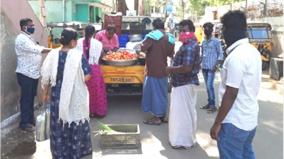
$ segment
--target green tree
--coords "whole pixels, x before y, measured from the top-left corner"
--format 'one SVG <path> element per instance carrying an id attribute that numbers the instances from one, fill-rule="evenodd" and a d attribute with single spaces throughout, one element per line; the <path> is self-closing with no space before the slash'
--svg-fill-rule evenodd
<path id="1" fill-rule="evenodd" d="M 199 16 L 204 14 L 205 8 L 207 6 L 218 6 L 222 5 L 229 4 L 236 2 L 243 1 L 241 0 L 189 0 L 189 6 L 192 13 L 197 15 Z"/>
<path id="2" fill-rule="evenodd" d="M 210 6 L 210 4 L 209 0 L 193 0 L 189 0 L 189 6 L 191 13 L 195 14 L 199 16 L 204 14 L 205 8 L 206 6 Z M 210 0 L 211 1 L 213 0 Z"/>

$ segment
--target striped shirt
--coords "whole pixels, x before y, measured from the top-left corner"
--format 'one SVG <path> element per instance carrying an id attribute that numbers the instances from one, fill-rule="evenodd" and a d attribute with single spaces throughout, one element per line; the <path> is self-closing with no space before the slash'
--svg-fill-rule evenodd
<path id="1" fill-rule="evenodd" d="M 223 60 L 223 51 L 222 49 L 220 40 L 216 38 L 213 37 L 209 39 L 210 40 L 204 39 L 202 42 L 202 69 L 205 69 L 214 70 L 215 65 L 217 64 L 218 60 Z"/>

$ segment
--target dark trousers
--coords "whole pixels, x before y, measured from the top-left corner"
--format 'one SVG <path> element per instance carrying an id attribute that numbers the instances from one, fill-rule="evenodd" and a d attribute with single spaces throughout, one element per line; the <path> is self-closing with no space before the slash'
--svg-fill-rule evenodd
<path id="1" fill-rule="evenodd" d="M 34 125 L 35 124 L 34 111 L 34 98 L 36 95 L 37 91 L 38 79 L 36 79 L 30 78 L 22 74 L 18 73 L 17 74 L 17 78 L 19 86 L 20 84 L 21 89 L 20 108 L 21 116 L 20 127 L 23 128 L 27 127 L 30 124 Z"/>

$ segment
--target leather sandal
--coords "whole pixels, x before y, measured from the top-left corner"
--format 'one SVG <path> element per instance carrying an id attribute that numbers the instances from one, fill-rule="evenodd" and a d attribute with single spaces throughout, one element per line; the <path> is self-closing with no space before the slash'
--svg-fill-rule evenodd
<path id="1" fill-rule="evenodd" d="M 143 121 L 144 124 L 151 125 L 161 125 L 162 121 L 161 120 L 159 117 L 153 117 L 153 118 Z"/>

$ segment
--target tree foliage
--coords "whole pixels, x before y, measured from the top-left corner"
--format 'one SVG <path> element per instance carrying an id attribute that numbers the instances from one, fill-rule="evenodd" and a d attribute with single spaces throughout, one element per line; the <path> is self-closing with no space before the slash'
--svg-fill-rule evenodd
<path id="1" fill-rule="evenodd" d="M 202 15 L 204 14 L 204 10 L 206 6 L 218 6 L 222 5 L 229 4 L 236 2 L 243 1 L 241 0 L 189 0 L 189 4 L 191 11 L 193 11 L 198 15 Z"/>
<path id="2" fill-rule="evenodd" d="M 154 7 L 155 6 L 157 8 L 164 7 L 169 1 L 173 1 L 174 2 L 173 5 L 175 5 L 177 9 L 178 14 L 184 14 L 178 12 L 188 12 L 188 11 L 192 14 L 198 15 L 199 16 L 204 14 L 205 8 L 207 6 L 217 6 L 234 3 L 235 2 L 243 1 L 244 0 L 144 0 L 144 4 L 147 11 L 146 11 L 147 13 L 150 12 L 150 8 Z M 185 6 L 183 6 L 180 4 L 185 4 Z M 181 2 L 183 1 L 183 3 Z"/>
<path id="3" fill-rule="evenodd" d="M 203 15 L 205 10 L 205 7 L 210 5 L 210 1 L 209 3 L 210 0 L 189 0 L 189 4 L 191 12 L 193 12 L 198 15 Z"/>

